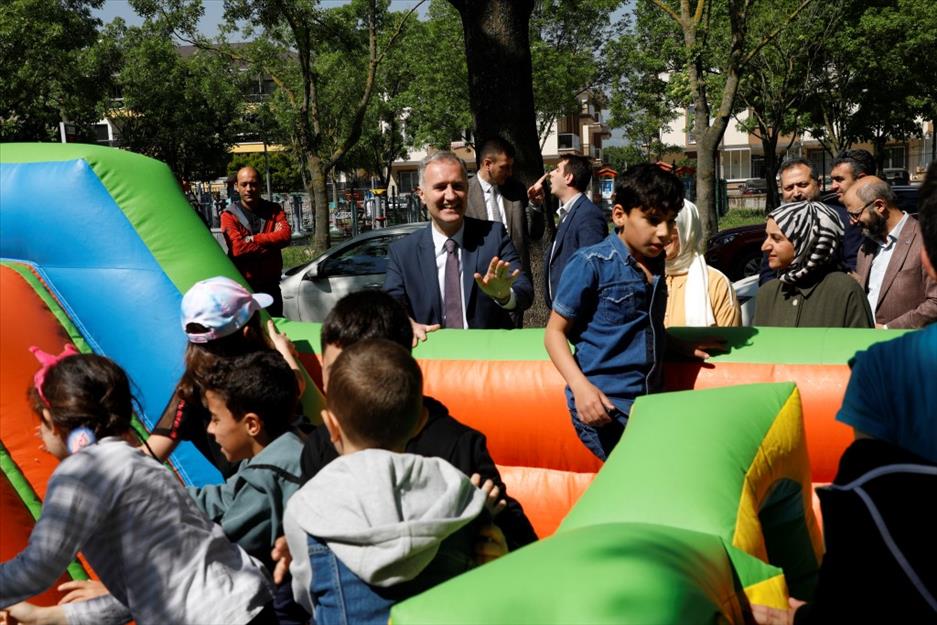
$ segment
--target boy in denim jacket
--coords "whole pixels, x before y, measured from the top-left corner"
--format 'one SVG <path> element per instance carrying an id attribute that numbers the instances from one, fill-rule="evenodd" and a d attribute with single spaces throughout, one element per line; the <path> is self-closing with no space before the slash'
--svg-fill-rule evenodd
<path id="1" fill-rule="evenodd" d="M 475 521 L 485 509 L 489 493 L 474 486 L 469 478 L 444 460 L 403 453 L 406 443 L 425 421 L 421 370 L 405 348 L 385 339 L 366 339 L 343 349 L 329 369 L 327 408 L 321 414 L 340 457 L 327 464 L 293 496 L 287 507 L 284 524 L 292 560 L 293 592 L 297 601 L 313 614 L 316 625 L 339 623 L 386 623 L 392 605 L 474 566 Z"/>
<path id="2" fill-rule="evenodd" d="M 553 362 L 567 383 L 566 396 L 574 427 L 583 443 L 600 459 L 605 460 L 623 433 L 632 404 L 638 396 L 656 391 L 660 388 L 662 357 L 665 340 L 664 318 L 667 296 L 664 276 L 665 256 L 662 252 L 673 236 L 674 221 L 683 204 L 683 184 L 674 174 L 665 172 L 655 165 L 643 164 L 629 168 L 617 180 L 612 217 L 616 231 L 600 243 L 578 250 L 567 265 L 561 277 L 545 333 L 545 346 Z M 575 355 L 570 351 L 569 342 L 575 346 Z"/>

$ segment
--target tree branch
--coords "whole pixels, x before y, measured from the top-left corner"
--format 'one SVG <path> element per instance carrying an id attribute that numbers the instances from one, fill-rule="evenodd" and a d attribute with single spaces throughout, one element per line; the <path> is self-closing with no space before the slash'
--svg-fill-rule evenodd
<path id="1" fill-rule="evenodd" d="M 779 26 L 765 36 L 742 60 L 742 66 L 746 65 L 764 46 L 780 34 L 801 11 L 813 2 L 813 0 L 802 0 L 801 4 Z"/>
<path id="2" fill-rule="evenodd" d="M 680 16 L 661 0 L 650 0 L 654 4 L 668 15 L 678 24 L 682 25 L 682 20 Z"/>

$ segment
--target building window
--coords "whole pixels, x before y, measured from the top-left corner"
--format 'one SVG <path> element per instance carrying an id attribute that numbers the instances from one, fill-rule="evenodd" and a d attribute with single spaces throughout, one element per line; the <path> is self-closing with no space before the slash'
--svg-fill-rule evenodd
<path id="1" fill-rule="evenodd" d="M 722 152 L 721 159 L 721 169 L 722 177 L 728 180 L 739 180 L 746 179 L 751 177 L 751 155 L 749 149 L 742 149 L 738 150 L 729 150 Z"/>
<path id="2" fill-rule="evenodd" d="M 401 171 L 396 174 L 397 182 L 397 190 L 398 194 L 406 194 L 413 193 L 418 185 L 418 171 Z"/>
<path id="3" fill-rule="evenodd" d="M 764 178 L 766 173 L 766 168 L 764 156 L 752 155 L 751 158 L 751 178 Z"/>
<path id="4" fill-rule="evenodd" d="M 906 150 L 906 146 L 902 145 L 884 147 L 884 168 L 892 168 L 907 169 Z"/>

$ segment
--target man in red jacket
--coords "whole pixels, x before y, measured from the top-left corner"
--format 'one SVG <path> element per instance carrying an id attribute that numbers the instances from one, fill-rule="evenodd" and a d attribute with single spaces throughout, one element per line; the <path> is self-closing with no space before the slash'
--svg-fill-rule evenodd
<path id="1" fill-rule="evenodd" d="M 260 193 L 260 177 L 255 169 L 249 166 L 238 170 L 236 187 L 241 199 L 232 203 L 221 214 L 221 227 L 228 249 L 229 256 L 255 292 L 269 293 L 275 300 L 267 309 L 272 316 L 282 316 L 282 297 L 279 286 L 283 266 L 281 249 L 289 245 L 291 238 L 291 228 L 280 205 L 263 199 Z"/>

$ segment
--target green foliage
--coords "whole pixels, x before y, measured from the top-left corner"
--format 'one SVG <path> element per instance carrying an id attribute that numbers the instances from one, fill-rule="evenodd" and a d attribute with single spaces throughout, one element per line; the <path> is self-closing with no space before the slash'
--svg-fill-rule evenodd
<path id="1" fill-rule="evenodd" d="M 578 112 L 578 95 L 593 89 L 598 96 L 598 87 L 606 81 L 609 69 L 601 52 L 602 44 L 613 34 L 612 12 L 621 4 L 620 0 L 543 0 L 536 4 L 530 23 L 531 60 L 533 69 L 533 86 L 538 134 L 543 142 L 556 118 Z"/>
<path id="2" fill-rule="evenodd" d="M 427 13 L 427 20 L 414 24 L 402 40 L 397 62 L 403 70 L 406 83 L 398 99 L 398 110 L 404 113 L 407 144 L 415 147 L 432 146 L 448 148 L 451 142 L 468 139 L 467 133 L 475 124 L 469 105 L 468 79 L 461 19 L 457 11 L 446 0 L 431 0 Z"/>
<path id="3" fill-rule="evenodd" d="M 604 162 L 612 167 L 617 171 L 621 172 L 633 165 L 649 161 L 647 154 L 640 147 L 633 145 L 625 146 L 609 146 L 603 147 L 602 153 Z"/>
<path id="4" fill-rule="evenodd" d="M 226 60 L 199 50 L 181 51 L 167 32 L 151 22 L 139 28 L 113 28 L 110 32 L 122 53 L 122 63 L 115 77 L 123 99 L 113 102 L 106 112 L 118 129 L 122 147 L 165 161 L 178 177 L 191 180 L 204 180 L 223 175 L 228 158 L 227 148 L 235 142 L 244 101 L 244 83 L 239 69 Z"/>
<path id="5" fill-rule="evenodd" d="M 97 120 L 96 107 L 101 99 L 107 96 L 111 88 L 110 72 L 113 66 L 113 51 L 107 43 L 99 41 L 98 32 L 100 21 L 92 17 L 91 10 L 100 6 L 104 0 L 5 0 L 0 7 L 0 141 L 43 141 L 56 140 L 58 136 L 58 123 L 63 120 L 78 124 L 86 139 L 95 140 L 90 126 Z"/>
<path id="6" fill-rule="evenodd" d="M 843 26 L 825 40 L 823 50 L 825 70 L 809 87 L 813 95 L 810 110 L 812 131 L 834 153 L 852 143 L 865 140 L 875 143 L 880 149 L 888 137 L 903 139 L 920 132 L 916 116 L 933 116 L 937 99 L 937 58 L 933 52 L 937 47 L 937 15 L 932 0 L 881 0 L 869 3 L 858 0 L 844 0 Z"/>
<path id="7" fill-rule="evenodd" d="M 237 171 L 243 167 L 250 166 L 257 170 L 261 177 L 262 185 L 264 184 L 268 161 L 270 172 L 272 192 L 301 192 L 305 191 L 299 159 L 289 153 L 280 151 L 268 151 L 267 157 L 262 153 L 249 153 L 231 154 L 226 169 L 227 176 L 236 175 Z"/>

